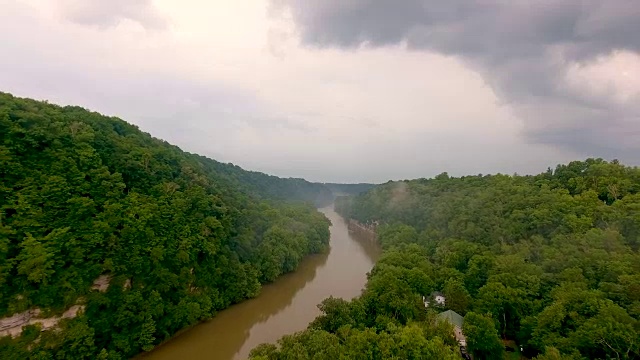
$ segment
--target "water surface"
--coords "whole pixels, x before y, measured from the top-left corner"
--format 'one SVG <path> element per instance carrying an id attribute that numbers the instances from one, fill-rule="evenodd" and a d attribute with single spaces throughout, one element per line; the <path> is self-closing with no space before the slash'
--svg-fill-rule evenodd
<path id="1" fill-rule="evenodd" d="M 327 253 L 308 257 L 303 261 L 295 272 L 282 276 L 273 283 L 263 287 L 259 296 L 231 307 L 219 313 L 212 319 L 187 330 L 141 358 L 154 360 L 175 359 L 198 359 L 221 360 L 246 359 L 251 349 L 264 342 L 274 342 L 285 334 L 290 334 L 304 329 L 320 313 L 316 305 L 329 296 L 350 299 L 359 295 L 366 281 L 366 273 L 372 268 L 380 253 L 380 249 L 369 234 L 358 232 L 349 232 L 347 224 L 332 208 L 320 209 L 332 222 L 331 230 L 330 249 Z"/>

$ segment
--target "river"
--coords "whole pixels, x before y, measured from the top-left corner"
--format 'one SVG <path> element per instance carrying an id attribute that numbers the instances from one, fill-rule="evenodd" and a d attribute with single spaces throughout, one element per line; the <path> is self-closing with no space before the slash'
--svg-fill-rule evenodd
<path id="1" fill-rule="evenodd" d="M 197 359 L 220 360 L 246 359 L 251 349 L 262 343 L 275 342 L 284 335 L 305 329 L 310 322 L 320 313 L 316 305 L 329 296 L 339 297 L 349 299 L 359 295 L 366 282 L 366 274 L 372 268 L 380 253 L 380 249 L 371 236 L 365 233 L 354 232 L 350 233 L 346 222 L 330 207 L 319 209 L 332 221 L 330 244 L 330 250 L 326 253 L 307 257 L 295 272 L 284 275 L 274 282 L 263 287 L 259 296 L 223 310 L 212 319 L 183 332 L 142 357 L 150 360 L 179 359 Z"/>

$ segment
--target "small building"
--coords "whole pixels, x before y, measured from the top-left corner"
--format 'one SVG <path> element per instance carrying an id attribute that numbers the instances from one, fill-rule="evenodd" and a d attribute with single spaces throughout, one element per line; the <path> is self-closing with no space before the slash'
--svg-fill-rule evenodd
<path id="1" fill-rule="evenodd" d="M 441 313 L 437 316 L 438 321 L 446 321 L 454 326 L 454 334 L 456 339 L 461 347 L 466 347 L 466 339 L 462 331 L 464 319 L 463 317 L 454 311 L 448 310 Z"/>
<path id="2" fill-rule="evenodd" d="M 432 292 L 428 297 L 424 296 L 422 298 L 425 308 L 429 307 L 432 304 L 436 306 L 443 307 L 445 306 L 446 300 L 445 296 L 440 292 Z"/>
<path id="3" fill-rule="evenodd" d="M 431 296 L 437 305 L 445 306 L 446 299 L 444 295 L 442 293 L 438 292 L 435 292 L 431 294 Z"/>

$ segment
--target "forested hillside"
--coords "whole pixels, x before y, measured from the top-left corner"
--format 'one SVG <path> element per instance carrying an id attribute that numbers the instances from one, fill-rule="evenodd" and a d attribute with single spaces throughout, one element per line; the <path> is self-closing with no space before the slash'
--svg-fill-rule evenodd
<path id="1" fill-rule="evenodd" d="M 217 311 L 257 294 L 262 283 L 271 281 L 281 274 L 295 269 L 304 255 L 324 251 L 329 241 L 329 221 L 306 201 L 325 202 L 330 191 L 321 185 L 298 179 L 280 179 L 183 152 L 179 148 L 154 138 L 122 120 L 69 106 L 62 107 L 0 93 L 0 296 L 0 335 L 10 333 L 12 319 L 27 319 L 30 323 L 20 335 L 0 338 L 0 359 L 123 359 L 149 349 L 182 328 L 215 315 Z M 39 320 L 58 319 L 53 323 Z"/>
<path id="2" fill-rule="evenodd" d="M 332 189 L 320 183 L 312 183 L 303 179 L 297 178 L 282 178 L 258 172 L 245 170 L 233 164 L 224 164 L 205 157 L 199 156 L 200 161 L 204 164 L 207 172 L 213 177 L 223 176 L 235 185 L 250 193 L 263 197 L 274 199 L 303 201 L 312 203 L 318 207 L 328 206 L 332 203 L 334 198 Z"/>
<path id="3" fill-rule="evenodd" d="M 434 178 L 387 183 L 359 196 L 339 198 L 335 207 L 342 215 L 377 229 L 378 238 L 384 249 L 384 255 L 373 270 L 362 296 L 350 302 L 329 298 L 322 305 L 323 314 L 305 332 L 282 339 L 279 346 L 264 345 L 252 352 L 255 359 L 302 359 L 320 351 L 319 359 L 338 358 L 338 354 L 353 354 L 354 358 L 459 358 L 451 332 L 434 320 L 435 314 L 426 310 L 421 298 L 439 290 L 446 298 L 446 307 L 465 316 L 463 330 L 467 338 L 468 350 L 478 359 L 503 359 L 502 339 L 515 340 L 526 356 L 541 359 L 640 359 L 640 170 L 599 159 L 571 162 L 535 176 L 480 175 L 455 178 L 442 174 Z"/>

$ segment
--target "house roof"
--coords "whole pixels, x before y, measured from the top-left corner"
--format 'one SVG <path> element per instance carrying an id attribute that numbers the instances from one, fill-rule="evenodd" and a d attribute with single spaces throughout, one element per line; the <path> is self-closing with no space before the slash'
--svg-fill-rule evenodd
<path id="1" fill-rule="evenodd" d="M 464 322 L 463 317 L 454 311 L 450 310 L 448 310 L 438 314 L 438 320 L 445 320 L 451 323 L 451 324 L 460 328 L 462 328 Z"/>

